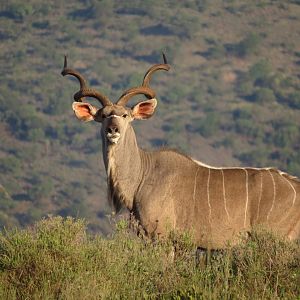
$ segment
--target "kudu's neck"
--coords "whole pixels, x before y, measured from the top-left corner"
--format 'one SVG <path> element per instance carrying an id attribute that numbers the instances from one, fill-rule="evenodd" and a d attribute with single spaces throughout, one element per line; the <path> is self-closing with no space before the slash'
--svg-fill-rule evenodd
<path id="1" fill-rule="evenodd" d="M 124 204 L 130 211 L 133 206 L 134 196 L 142 178 L 142 150 L 138 147 L 135 134 L 133 128 L 129 125 L 124 135 L 117 145 L 108 145 L 106 139 L 102 138 L 105 145 L 103 148 L 103 156 L 108 178 L 108 188 L 109 200 L 113 205 L 117 212 Z"/>

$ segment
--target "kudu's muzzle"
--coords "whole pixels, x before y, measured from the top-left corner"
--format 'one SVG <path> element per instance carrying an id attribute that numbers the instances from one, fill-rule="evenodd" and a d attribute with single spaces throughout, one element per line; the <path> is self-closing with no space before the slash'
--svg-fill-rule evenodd
<path id="1" fill-rule="evenodd" d="M 109 142 L 113 144 L 117 144 L 119 140 L 121 135 L 120 132 L 120 127 L 118 123 L 118 122 L 115 121 L 113 117 L 106 128 L 106 135 Z"/>

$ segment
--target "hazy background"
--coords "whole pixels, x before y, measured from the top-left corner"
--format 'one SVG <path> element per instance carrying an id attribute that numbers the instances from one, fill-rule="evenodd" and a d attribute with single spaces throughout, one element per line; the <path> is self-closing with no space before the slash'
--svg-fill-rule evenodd
<path id="1" fill-rule="evenodd" d="M 149 149 L 167 145 L 182 151 L 205 163 L 221 166 L 275 166 L 294 175 L 300 176 L 300 10 L 300 1 L 193 0 L 187 1 L 113 1 L 109 0 L 57 1 L 19 0 L 0 2 L 0 226 L 26 226 L 48 214 L 86 218 L 92 231 L 106 234 L 110 229 L 110 210 L 106 201 L 106 178 L 103 165 L 99 133 L 100 125 L 95 123 L 83 124 L 74 117 L 71 107 L 73 94 L 80 88 L 77 81 L 60 76 L 64 54 L 68 55 L 70 67 L 75 68 L 84 74 L 91 86 L 98 89 L 115 101 L 123 90 L 140 84 L 145 72 L 152 64 L 162 62 L 161 51 L 165 52 L 171 66 L 170 72 L 156 72 L 151 85 L 157 92 L 158 104 L 156 115 L 148 121 L 136 121 L 134 125 L 140 146 Z"/>

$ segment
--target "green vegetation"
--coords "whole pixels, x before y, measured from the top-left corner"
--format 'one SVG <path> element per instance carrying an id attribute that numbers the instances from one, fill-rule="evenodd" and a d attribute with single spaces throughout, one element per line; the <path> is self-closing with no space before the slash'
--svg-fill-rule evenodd
<path id="1" fill-rule="evenodd" d="M 195 131 L 197 131 L 203 136 L 207 138 L 214 135 L 219 127 L 219 116 L 214 112 L 207 112 L 205 117 L 200 119 L 196 124 Z"/>
<path id="2" fill-rule="evenodd" d="M 165 52 L 171 67 L 170 72 L 159 72 L 152 77 L 151 86 L 157 91 L 158 105 L 156 115 L 148 122 L 135 122 L 139 145 L 145 148 L 162 145 L 178 149 L 208 163 L 205 158 L 214 156 L 212 147 L 218 147 L 217 165 L 246 164 L 252 166 L 275 166 L 300 177 L 299 137 L 300 125 L 299 33 L 300 9 L 299 1 L 257 1 L 235 0 L 143 1 L 73 0 L 66 3 L 56 0 L 46 3 L 39 0 L 10 0 L 0 4 L 1 73 L 0 78 L 0 184 L 6 192 L 0 194 L 0 205 L 3 209 L 0 218 L 0 224 L 5 226 L 30 225 L 37 219 L 48 214 L 56 214 L 86 217 L 94 231 L 109 232 L 111 227 L 106 216 L 110 211 L 106 199 L 106 178 L 101 156 L 101 145 L 99 135 L 99 124 L 81 124 L 74 117 L 71 109 L 72 97 L 79 87 L 75 79 L 64 78 L 60 75 L 64 54 L 68 55 L 70 67 L 77 68 L 91 84 L 115 101 L 125 89 L 140 84 L 144 73 L 151 64 L 161 62 L 161 51 Z"/>
<path id="3" fill-rule="evenodd" d="M 132 235 L 125 220 L 118 222 L 115 234 L 108 239 L 90 236 L 87 232 L 84 221 L 70 218 L 55 217 L 39 221 L 32 229 L 3 232 L 0 236 L 0 299 L 127 299 L 157 298 L 162 299 L 295 299 L 299 296 L 299 271 L 300 257 L 299 248 L 296 244 L 284 241 L 270 234 L 258 231 L 253 233 L 247 241 L 238 246 L 212 256 L 205 267 L 196 265 L 195 248 L 188 234 L 172 235 L 168 238 L 154 243 L 146 239 L 140 239 Z M 170 255 L 174 244 L 176 249 L 173 261 Z"/>
<path id="4" fill-rule="evenodd" d="M 237 55 L 241 57 L 244 57 L 248 55 L 255 54 L 255 53 L 258 49 L 260 42 L 261 39 L 260 38 L 256 33 L 252 33 L 248 35 L 238 43 L 234 49 Z"/>

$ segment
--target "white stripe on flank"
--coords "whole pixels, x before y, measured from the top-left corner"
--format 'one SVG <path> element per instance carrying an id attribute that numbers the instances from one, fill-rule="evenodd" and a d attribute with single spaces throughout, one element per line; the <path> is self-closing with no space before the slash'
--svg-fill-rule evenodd
<path id="1" fill-rule="evenodd" d="M 246 175 L 246 201 L 245 206 L 244 221 L 244 229 L 246 226 L 247 210 L 248 208 L 249 195 L 248 186 L 248 173 L 247 169 L 242 169 L 245 171 Z"/>
<path id="2" fill-rule="evenodd" d="M 267 222 L 269 218 L 274 206 L 276 195 L 276 189 L 274 177 L 270 170 L 268 170 L 270 175 L 271 175 L 272 180 L 273 184 L 273 199 L 271 207 L 269 212 L 267 216 Z"/>
<path id="3" fill-rule="evenodd" d="M 193 197 L 194 207 L 194 211 L 195 209 L 195 198 L 196 194 L 197 182 L 197 176 L 200 169 L 198 166 L 195 176 L 194 183 Z"/>
<path id="4" fill-rule="evenodd" d="M 282 177 L 286 180 L 293 190 L 294 192 L 294 196 L 292 204 L 292 208 L 293 207 L 296 199 L 297 194 L 295 188 L 294 187 L 289 180 L 282 175 Z"/>
<path id="5" fill-rule="evenodd" d="M 210 196 L 209 192 L 210 176 L 210 168 L 208 168 L 208 173 L 207 188 L 207 195 L 209 210 L 209 223 L 211 223 L 211 211 Z"/>
<path id="6" fill-rule="evenodd" d="M 226 198 L 225 185 L 224 172 L 222 168 L 221 170 L 222 175 L 223 187 L 223 193 L 224 205 L 228 220 L 229 222 L 229 217 L 230 219 L 229 214 L 227 208 L 226 202 Z"/>
<path id="7" fill-rule="evenodd" d="M 261 182 L 260 185 L 260 196 L 258 202 L 257 214 L 256 221 L 258 220 L 259 216 L 260 205 L 262 197 L 263 181 L 263 175 L 261 171 L 260 173 Z"/>

